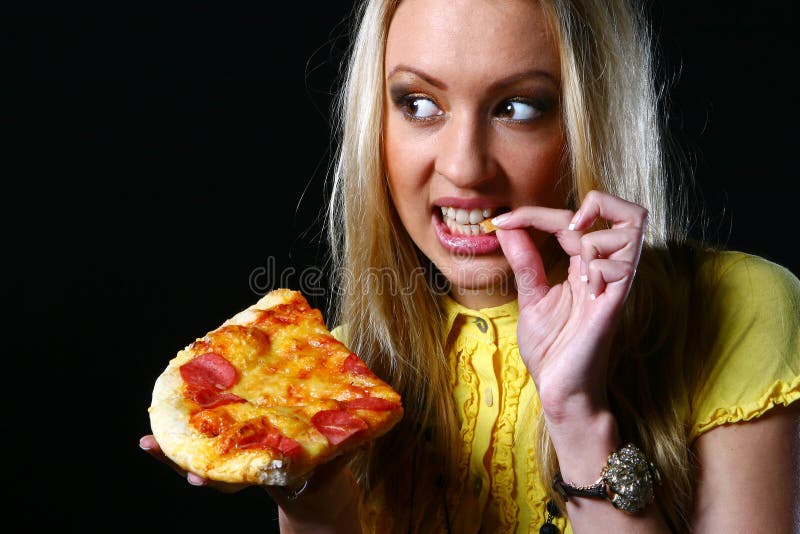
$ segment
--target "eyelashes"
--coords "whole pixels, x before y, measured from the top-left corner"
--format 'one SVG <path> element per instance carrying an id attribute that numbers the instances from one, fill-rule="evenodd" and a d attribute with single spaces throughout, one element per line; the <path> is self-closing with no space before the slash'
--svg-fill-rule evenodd
<path id="1" fill-rule="evenodd" d="M 526 123 L 531 122 L 541 117 L 550 111 L 553 106 L 552 102 L 544 101 L 540 99 L 533 99 L 515 98 L 502 102 L 495 110 L 495 115 L 505 120 L 518 123 Z"/>
<path id="2" fill-rule="evenodd" d="M 395 100 L 395 105 L 398 106 L 406 118 L 413 121 L 427 121 L 445 114 L 432 99 L 423 95 L 415 94 L 407 94 Z"/>
<path id="3" fill-rule="evenodd" d="M 557 99 L 549 97 L 514 97 L 501 101 L 492 111 L 492 116 L 504 122 L 521 125 L 533 123 L 549 113 L 556 107 Z M 446 114 L 432 97 L 421 93 L 407 92 L 402 88 L 393 88 L 391 92 L 391 98 L 396 108 L 403 113 L 404 118 L 413 122 L 429 122 L 434 121 Z"/>

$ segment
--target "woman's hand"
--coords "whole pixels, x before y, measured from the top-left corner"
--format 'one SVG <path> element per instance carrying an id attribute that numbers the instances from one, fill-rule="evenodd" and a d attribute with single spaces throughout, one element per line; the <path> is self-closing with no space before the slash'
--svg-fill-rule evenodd
<path id="1" fill-rule="evenodd" d="M 172 461 L 165 456 L 158 443 L 153 435 L 144 435 L 139 442 L 139 447 L 159 461 L 166 464 L 181 476 L 186 478 L 190 485 L 210 487 L 225 493 L 234 493 L 248 486 L 243 484 L 233 484 L 209 480 L 190 472 L 185 471 Z"/>
<path id="2" fill-rule="evenodd" d="M 550 419 L 557 422 L 568 416 L 571 408 L 605 407 L 606 371 L 609 347 L 620 311 L 630 288 L 640 256 L 647 213 L 644 208 L 607 194 L 594 191 L 588 194 L 578 212 L 540 207 L 524 207 L 500 217 L 497 235 L 506 257 L 515 274 L 519 306 L 518 342 L 521 354 L 535 382 L 545 411 Z M 528 227 L 553 234 L 569 258 L 568 276 L 562 283 L 550 286 L 542 258 L 529 233 Z M 613 223 L 612 229 L 587 231 L 599 217 Z"/>
<path id="3" fill-rule="evenodd" d="M 639 261 L 648 214 L 644 208 L 608 194 L 594 191 L 588 194 L 577 212 L 539 207 L 522 207 L 504 216 L 496 223 L 498 239 L 515 275 L 519 306 L 518 340 L 520 352 L 536 385 L 545 419 L 564 480 L 576 485 L 591 484 L 598 479 L 610 452 L 620 446 L 615 417 L 608 408 L 607 377 L 609 350 L 623 305 L 629 292 Z M 576 532 L 598 530 L 614 532 L 665 531 L 665 526 L 654 506 L 641 516 L 621 514 L 601 499 L 570 499 L 567 503 L 569 518 Z M 529 232 L 531 228 L 554 235 L 569 258 L 567 276 L 563 282 L 553 285 L 548 282 L 543 260 Z M 597 219 L 609 221 L 612 228 L 590 231 Z"/>
<path id="4" fill-rule="evenodd" d="M 264 489 L 280 508 L 280 520 L 281 532 L 285 534 L 309 532 L 320 533 L 336 532 L 349 533 L 360 532 L 360 522 L 358 514 L 358 491 L 354 478 L 346 467 L 347 457 L 339 456 L 315 470 L 313 474 L 307 481 L 296 488 L 287 488 L 276 486 L 269 486 Z M 140 447 L 153 457 L 169 466 L 193 485 L 209 487 L 225 493 L 233 493 L 245 488 L 247 484 L 233 484 L 209 480 L 182 469 L 164 455 L 153 435 L 145 435 L 139 441 Z"/>

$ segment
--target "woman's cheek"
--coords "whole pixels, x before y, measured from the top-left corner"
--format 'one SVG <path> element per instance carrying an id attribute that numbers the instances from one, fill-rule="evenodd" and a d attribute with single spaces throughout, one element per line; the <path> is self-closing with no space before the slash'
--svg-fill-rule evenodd
<path id="1" fill-rule="evenodd" d="M 412 202 L 427 211 L 427 203 L 428 199 L 424 192 L 429 183 L 433 167 L 434 160 L 431 151 L 432 141 L 426 141 L 406 132 L 393 132 L 389 130 L 386 139 L 386 152 L 388 180 L 396 203 L 407 203 Z M 397 205 L 398 211 L 402 212 L 413 206 L 403 205 Z"/>
<path id="2" fill-rule="evenodd" d="M 499 158 L 507 172 L 510 187 L 514 197 L 529 205 L 543 205 L 560 208 L 566 206 L 570 183 L 563 171 L 565 149 L 563 135 L 553 135 L 553 136 L 508 146 L 504 154 L 500 154 Z"/>

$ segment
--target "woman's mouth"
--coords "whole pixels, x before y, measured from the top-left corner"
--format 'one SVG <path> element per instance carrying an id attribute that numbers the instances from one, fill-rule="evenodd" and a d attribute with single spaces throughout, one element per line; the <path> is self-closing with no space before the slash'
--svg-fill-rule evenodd
<path id="1" fill-rule="evenodd" d="M 492 218 L 502 212 L 508 211 L 507 208 L 484 207 L 466 208 L 461 208 L 453 206 L 438 206 L 433 215 L 433 221 L 436 234 L 440 242 L 444 247 L 452 252 L 460 254 L 492 254 L 500 249 L 499 241 L 494 233 L 487 234 L 480 225 L 483 220 Z"/>
<path id="2" fill-rule="evenodd" d="M 480 224 L 484 220 L 495 216 L 496 212 L 496 208 L 475 208 L 471 209 L 457 208 L 450 206 L 441 206 L 442 220 L 453 235 L 477 236 L 486 234 Z"/>

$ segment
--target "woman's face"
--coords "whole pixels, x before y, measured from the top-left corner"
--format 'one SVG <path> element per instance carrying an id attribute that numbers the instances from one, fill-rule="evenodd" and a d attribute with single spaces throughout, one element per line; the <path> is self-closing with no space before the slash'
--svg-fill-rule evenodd
<path id="1" fill-rule="evenodd" d="M 476 222 L 522 205 L 565 207 L 568 183 L 560 178 L 565 142 L 560 111 L 560 67 L 558 53 L 541 8 L 533 1 L 511 0 L 403 0 L 390 24 L 385 57 L 385 111 L 384 154 L 393 202 L 411 239 L 453 284 L 452 296 L 473 309 L 499 304 L 514 297 L 512 273 L 494 234 L 485 235 Z M 542 234 L 534 233 L 534 239 L 545 256 L 548 239 Z"/>

